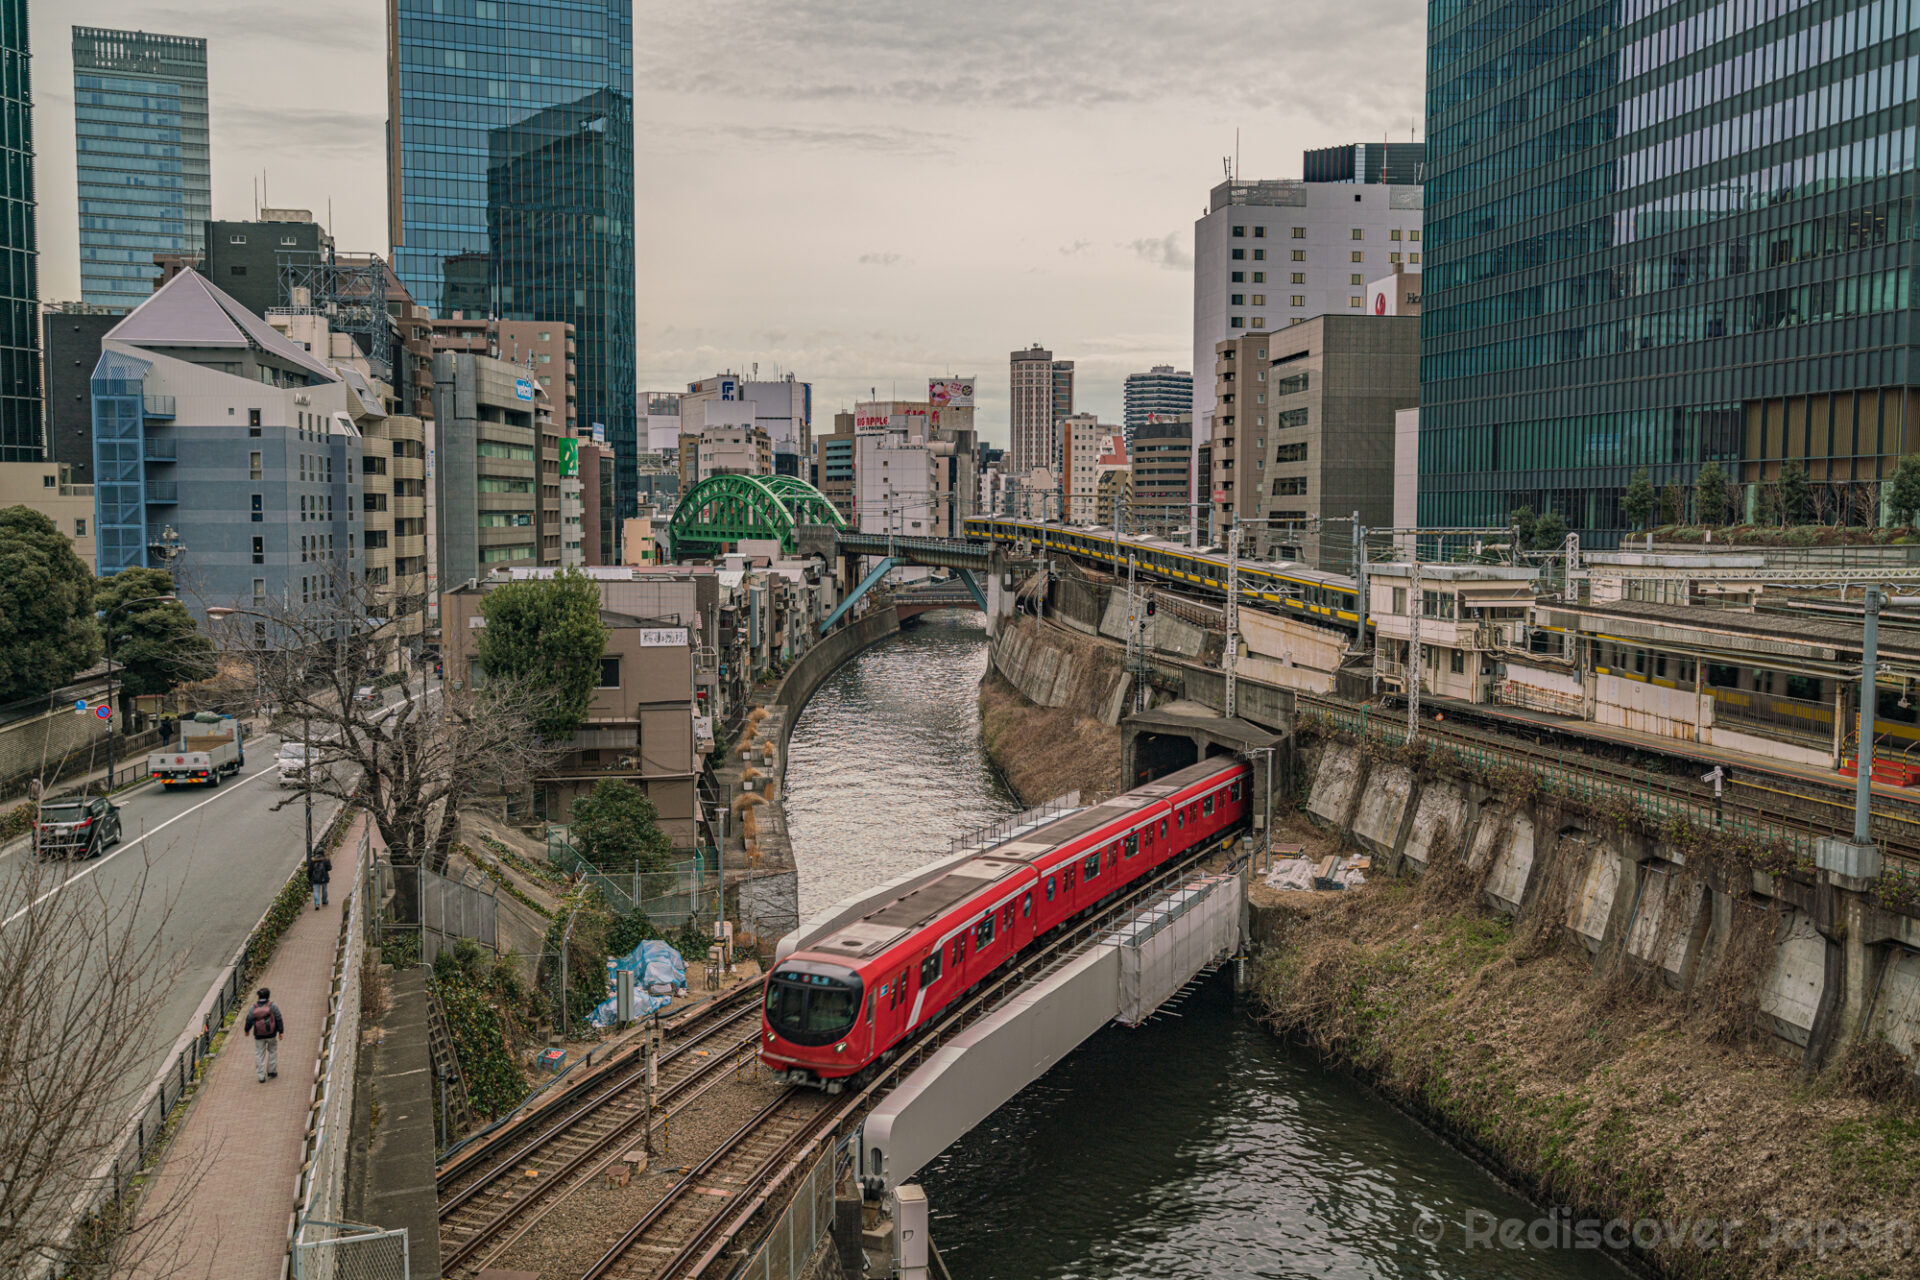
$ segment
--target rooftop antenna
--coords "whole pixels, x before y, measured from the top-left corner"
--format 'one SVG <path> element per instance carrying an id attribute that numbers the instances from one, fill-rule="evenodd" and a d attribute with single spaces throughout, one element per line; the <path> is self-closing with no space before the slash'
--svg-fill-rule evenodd
<path id="1" fill-rule="evenodd" d="M 257 177 L 253 179 L 253 213 L 255 222 L 259 220 L 260 208 L 260 200 L 259 181 Z"/>
<path id="2" fill-rule="evenodd" d="M 1233 169 L 1233 180 L 1237 182 L 1240 166 L 1240 152 L 1241 148 L 1240 139 L 1240 129 L 1236 126 L 1236 139 Z"/>

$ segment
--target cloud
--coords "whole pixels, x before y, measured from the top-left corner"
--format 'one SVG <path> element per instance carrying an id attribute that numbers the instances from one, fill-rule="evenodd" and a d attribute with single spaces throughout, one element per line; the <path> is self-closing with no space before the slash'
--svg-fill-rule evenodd
<path id="1" fill-rule="evenodd" d="M 862 265 L 885 267 L 892 267 L 901 264 L 903 260 L 900 254 L 893 252 L 871 252 L 860 255 L 857 262 Z"/>
<path id="2" fill-rule="evenodd" d="M 1092 245 L 1090 241 L 1083 239 L 1078 239 L 1070 245 L 1061 246 L 1058 251 L 1061 256 L 1071 257 L 1083 255 L 1091 249 Z"/>
<path id="3" fill-rule="evenodd" d="M 1183 234 L 1176 231 L 1158 239 L 1150 238 L 1135 239 L 1127 246 L 1143 261 L 1168 270 L 1185 271 L 1192 269 L 1193 263 L 1191 254 L 1185 246 Z"/>
<path id="4" fill-rule="evenodd" d="M 852 127 L 825 125 L 710 125 L 705 132 L 765 147 L 865 151 L 882 153 L 945 156 L 954 154 L 957 138 L 952 134 L 890 126 Z M 680 129 L 685 126 L 674 124 L 658 127 Z"/>

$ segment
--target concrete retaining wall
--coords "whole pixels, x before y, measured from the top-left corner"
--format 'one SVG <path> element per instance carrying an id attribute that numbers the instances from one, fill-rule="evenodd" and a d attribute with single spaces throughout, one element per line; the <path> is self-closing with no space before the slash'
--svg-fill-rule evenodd
<path id="1" fill-rule="evenodd" d="M 899 621 L 894 607 L 889 605 L 864 616 L 822 640 L 800 658 L 785 675 L 773 699 L 774 703 L 787 711 L 779 738 L 780 766 L 783 771 L 788 741 L 801 710 L 827 676 L 853 656 L 899 630 Z"/>
<path id="2" fill-rule="evenodd" d="M 1594 828 L 1589 819 L 1538 799 L 1517 805 L 1462 780 L 1417 777 L 1404 765 L 1370 758 L 1356 745 L 1329 740 L 1302 754 L 1300 766 L 1312 778 L 1305 809 L 1319 823 L 1343 830 L 1382 864 L 1422 875 L 1443 859 L 1463 862 L 1481 877 L 1483 905 L 1523 921 L 1543 910 L 1598 963 L 1621 963 L 1657 973 L 1670 987 L 1699 994 L 1725 953 L 1752 935 L 1736 936 L 1735 929 L 1772 929 L 1758 989 L 1758 1009 L 1779 1050 L 1815 1067 L 1864 1039 L 1881 1039 L 1913 1063 L 1920 1063 L 1920 920 L 1884 910 L 1861 886 L 1833 883 L 1816 885 L 1753 873 L 1728 873 L 1714 867 L 1688 868 L 1678 853 L 1640 833 Z"/>
<path id="3" fill-rule="evenodd" d="M 1075 641 L 1025 619 L 1021 624 L 1003 627 L 990 643 L 991 665 L 1029 701 L 1040 706 L 1065 709 L 1115 725 L 1129 704 L 1130 681 L 1120 655 L 1090 641 L 1081 649 Z"/>

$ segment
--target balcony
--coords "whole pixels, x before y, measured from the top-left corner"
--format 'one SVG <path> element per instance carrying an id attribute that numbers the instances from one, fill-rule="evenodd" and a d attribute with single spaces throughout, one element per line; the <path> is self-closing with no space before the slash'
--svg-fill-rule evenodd
<path id="1" fill-rule="evenodd" d="M 143 415 L 149 419 L 173 420 L 176 415 L 176 401 L 174 396 L 143 396 Z"/>
<path id="2" fill-rule="evenodd" d="M 147 436 L 144 441 L 144 456 L 146 460 L 158 462 L 176 462 L 178 455 L 177 441 L 171 437 L 163 437 Z"/>
<path id="3" fill-rule="evenodd" d="M 149 505 L 160 504 L 177 504 L 178 500 L 177 483 L 169 481 L 147 482 L 144 490 L 145 500 Z"/>

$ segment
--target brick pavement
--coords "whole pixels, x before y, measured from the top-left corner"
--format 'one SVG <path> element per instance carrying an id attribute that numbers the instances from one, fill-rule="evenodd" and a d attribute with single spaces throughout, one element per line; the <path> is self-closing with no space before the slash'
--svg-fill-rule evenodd
<path id="1" fill-rule="evenodd" d="M 279 1047 L 278 1076 L 262 1084 L 256 1080 L 253 1047 L 237 1020 L 197 1091 L 143 1204 L 176 1207 L 154 1229 L 153 1241 L 139 1250 L 147 1263 L 136 1273 L 144 1280 L 170 1275 L 238 1280 L 280 1280 L 286 1260 L 309 1113 L 317 1080 L 317 1058 L 328 1007 L 344 896 L 352 886 L 351 852 L 358 844 L 360 825 L 357 821 L 340 847 L 348 856 L 345 870 L 336 856 L 330 905 L 316 912 L 309 903 L 283 937 L 264 974 L 256 976 L 250 987 L 268 986 L 287 1026 Z"/>

